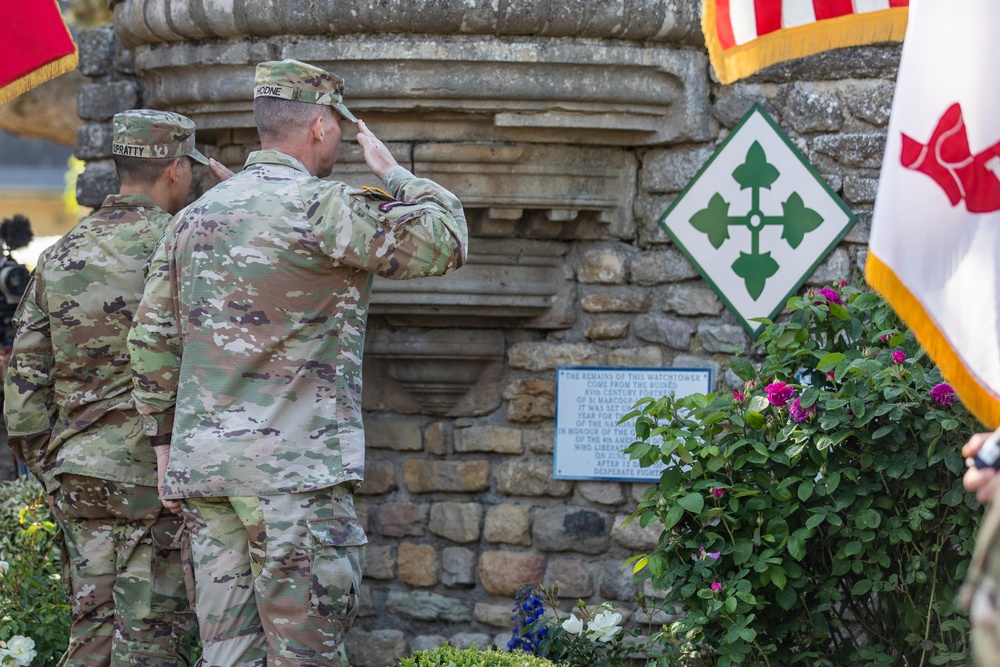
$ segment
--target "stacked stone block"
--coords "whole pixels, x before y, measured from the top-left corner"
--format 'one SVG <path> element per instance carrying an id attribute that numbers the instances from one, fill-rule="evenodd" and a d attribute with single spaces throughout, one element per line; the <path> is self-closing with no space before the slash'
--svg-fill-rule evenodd
<path id="1" fill-rule="evenodd" d="M 77 180 L 77 200 L 82 206 L 99 207 L 106 195 L 117 191 L 119 186 L 114 170 L 111 151 L 113 134 L 112 119 L 117 112 L 145 106 L 145 91 L 143 82 L 136 74 L 133 54 L 117 43 L 112 26 L 108 25 L 80 32 L 78 70 L 92 80 L 78 91 L 78 113 L 84 122 L 77 132 L 76 158 L 86 161 L 86 168 Z"/>

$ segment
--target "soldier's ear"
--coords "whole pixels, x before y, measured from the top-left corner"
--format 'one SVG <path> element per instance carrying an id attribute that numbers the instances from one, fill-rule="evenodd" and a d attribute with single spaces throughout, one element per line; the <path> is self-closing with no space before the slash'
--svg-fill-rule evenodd
<path id="1" fill-rule="evenodd" d="M 321 115 L 316 115 L 309 124 L 310 136 L 318 142 L 322 143 L 325 138 L 325 131 L 323 127 L 324 122 Z"/>
<path id="2" fill-rule="evenodd" d="M 182 158 L 174 158 L 168 165 L 166 169 L 166 173 L 171 183 L 176 184 L 179 180 L 180 162 Z"/>

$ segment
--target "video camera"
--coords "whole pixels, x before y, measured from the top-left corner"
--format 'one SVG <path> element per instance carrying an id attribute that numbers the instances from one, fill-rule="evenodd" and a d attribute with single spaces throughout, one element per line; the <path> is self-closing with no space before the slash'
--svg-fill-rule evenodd
<path id="1" fill-rule="evenodd" d="M 31 242 L 33 235 L 28 218 L 18 213 L 11 218 L 4 219 L 0 224 L 0 349 L 5 354 L 9 354 L 15 335 L 15 329 L 12 325 L 13 316 L 30 279 L 30 274 L 26 267 L 15 260 L 10 253 L 24 247 Z"/>

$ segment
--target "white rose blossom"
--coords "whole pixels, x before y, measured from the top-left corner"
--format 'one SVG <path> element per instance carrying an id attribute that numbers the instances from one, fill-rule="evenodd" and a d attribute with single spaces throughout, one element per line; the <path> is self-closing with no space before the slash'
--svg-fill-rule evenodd
<path id="1" fill-rule="evenodd" d="M 596 615 L 588 624 L 588 635 L 596 642 L 603 643 L 612 640 L 622 629 L 619 624 L 622 622 L 622 614 L 606 610 Z"/>
<path id="2" fill-rule="evenodd" d="M 7 654 L 15 659 L 16 663 L 19 667 L 27 667 L 38 653 L 35 650 L 35 642 L 29 637 L 21 635 L 16 635 L 7 640 Z"/>
<path id="3" fill-rule="evenodd" d="M 562 628 L 567 632 L 574 635 L 580 635 L 583 631 L 583 623 L 581 619 L 571 614 L 562 624 Z"/>

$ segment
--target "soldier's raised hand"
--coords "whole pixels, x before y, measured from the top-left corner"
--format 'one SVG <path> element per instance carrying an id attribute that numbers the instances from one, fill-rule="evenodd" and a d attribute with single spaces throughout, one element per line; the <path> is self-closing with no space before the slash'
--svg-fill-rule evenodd
<path id="1" fill-rule="evenodd" d="M 374 174 L 381 179 L 386 171 L 393 166 L 398 166 L 397 162 L 383 142 L 376 137 L 367 127 L 363 120 L 359 120 L 357 124 L 358 128 L 357 137 L 359 143 L 362 148 L 366 162 Z"/>
<path id="2" fill-rule="evenodd" d="M 227 167 L 213 158 L 209 158 L 209 167 L 212 172 L 220 182 L 226 180 L 236 174 Z"/>

